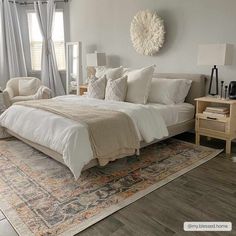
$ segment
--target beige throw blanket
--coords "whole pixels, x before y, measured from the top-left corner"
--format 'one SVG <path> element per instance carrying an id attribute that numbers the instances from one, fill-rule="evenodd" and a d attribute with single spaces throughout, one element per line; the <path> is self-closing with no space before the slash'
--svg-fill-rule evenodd
<path id="1" fill-rule="evenodd" d="M 89 106 L 85 106 L 77 104 L 68 104 L 68 103 L 51 99 L 46 100 L 42 100 L 19 102 L 15 104 L 44 110 L 70 119 L 87 125 L 90 137 L 91 146 L 93 151 L 94 157 L 98 159 L 100 165 L 106 165 L 110 161 L 127 156 L 134 154 L 136 149 L 139 149 L 140 145 L 139 139 L 132 120 L 129 116 L 122 112 L 107 110 L 103 109 L 99 109 Z"/>

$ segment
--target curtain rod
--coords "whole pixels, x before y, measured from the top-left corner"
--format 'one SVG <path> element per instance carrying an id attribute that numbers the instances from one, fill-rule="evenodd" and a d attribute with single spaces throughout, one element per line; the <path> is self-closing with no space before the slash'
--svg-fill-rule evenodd
<path id="1" fill-rule="evenodd" d="M 33 3 L 37 1 L 29 2 L 22 2 L 9 0 L 10 3 L 15 3 L 21 5 L 30 5 L 35 4 Z M 57 0 L 53 2 L 57 3 L 64 2 L 64 3 L 68 3 L 68 0 Z M 45 4 L 49 2 L 47 1 L 42 1 L 41 0 L 42 4 Z"/>

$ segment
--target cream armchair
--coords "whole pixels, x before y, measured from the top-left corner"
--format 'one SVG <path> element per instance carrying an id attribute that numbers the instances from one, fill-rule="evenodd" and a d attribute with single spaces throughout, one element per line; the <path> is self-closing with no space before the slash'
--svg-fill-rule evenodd
<path id="1" fill-rule="evenodd" d="M 52 91 L 41 83 L 41 82 L 42 81 L 37 78 L 31 77 L 16 77 L 18 78 L 13 78 L 8 81 L 6 87 L 7 88 L 3 91 L 3 95 L 4 103 L 6 107 L 10 107 L 13 103 L 21 101 L 34 100 L 43 99 L 47 99 L 51 97 Z"/>

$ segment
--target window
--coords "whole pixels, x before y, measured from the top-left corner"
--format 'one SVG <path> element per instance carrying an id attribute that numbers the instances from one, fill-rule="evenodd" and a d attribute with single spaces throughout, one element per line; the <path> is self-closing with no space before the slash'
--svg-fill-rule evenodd
<path id="1" fill-rule="evenodd" d="M 31 60 L 31 65 L 33 71 L 41 70 L 41 63 L 42 41 L 42 37 L 36 14 L 35 12 L 29 12 L 28 15 L 29 38 L 30 42 Z M 61 11 L 56 11 L 54 19 L 54 23 L 52 31 L 52 39 L 54 43 L 55 52 L 57 61 L 58 69 L 61 70 L 65 70 L 65 54 L 64 33 L 64 25 L 63 12 Z"/>

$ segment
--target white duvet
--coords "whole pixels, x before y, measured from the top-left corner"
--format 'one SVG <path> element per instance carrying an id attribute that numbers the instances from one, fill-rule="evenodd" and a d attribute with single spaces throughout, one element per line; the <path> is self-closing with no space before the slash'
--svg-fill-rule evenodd
<path id="1" fill-rule="evenodd" d="M 26 139 L 51 149 L 61 154 L 62 154 L 65 164 L 70 168 L 76 179 L 80 176 L 82 168 L 93 159 L 93 154 L 89 139 L 89 136 L 86 124 L 76 122 L 49 112 L 33 108 L 26 107 L 18 105 L 13 105 L 0 116 L 0 125 L 10 130 Z M 140 141 L 150 142 L 156 139 L 160 139 L 168 135 L 168 131 L 165 123 L 159 111 L 155 108 L 143 105 L 130 103 L 91 99 L 85 97 L 71 95 L 53 98 L 56 100 L 62 100 L 72 106 L 76 103 L 82 104 L 95 107 L 99 109 L 105 109 L 119 111 L 126 113 L 133 121 Z"/>

